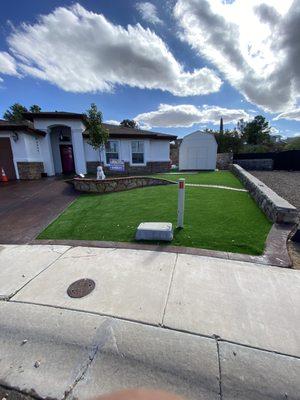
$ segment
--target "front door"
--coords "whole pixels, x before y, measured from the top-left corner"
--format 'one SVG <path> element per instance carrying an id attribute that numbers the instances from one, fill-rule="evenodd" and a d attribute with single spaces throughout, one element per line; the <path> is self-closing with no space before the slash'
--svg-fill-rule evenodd
<path id="1" fill-rule="evenodd" d="M 60 145 L 60 149 L 62 168 L 62 172 L 65 174 L 69 174 L 74 172 L 75 170 L 73 152 L 72 145 Z"/>
<path id="2" fill-rule="evenodd" d="M 12 180 L 16 179 L 15 166 L 14 168 L 13 156 L 11 147 L 10 138 L 0 138 L 0 175 L 2 171 L 2 167 L 4 169 L 5 173 L 9 180 L 12 179 Z"/>

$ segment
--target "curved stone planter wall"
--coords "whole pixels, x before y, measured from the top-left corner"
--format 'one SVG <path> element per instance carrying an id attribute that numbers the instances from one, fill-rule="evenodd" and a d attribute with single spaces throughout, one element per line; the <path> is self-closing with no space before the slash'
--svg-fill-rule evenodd
<path id="1" fill-rule="evenodd" d="M 249 192 L 259 206 L 268 217 L 275 223 L 290 223 L 294 224 L 298 222 L 298 213 L 296 208 L 284 199 L 278 195 L 266 185 L 258 179 L 245 170 L 240 166 L 236 164 L 233 164 L 232 171 L 239 179 L 249 191 Z"/>
<path id="2" fill-rule="evenodd" d="M 82 192 L 99 193 L 106 193 L 124 191 L 136 188 L 147 187 L 147 186 L 168 185 L 175 183 L 164 179 L 148 177 L 139 176 L 141 177 L 129 177 L 109 178 L 104 180 L 100 180 L 84 178 L 74 178 L 73 182 L 75 189 Z"/>

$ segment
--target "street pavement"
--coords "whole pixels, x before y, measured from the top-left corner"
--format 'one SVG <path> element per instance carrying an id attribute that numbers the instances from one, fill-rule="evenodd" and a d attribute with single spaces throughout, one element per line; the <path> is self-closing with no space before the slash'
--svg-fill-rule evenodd
<path id="1" fill-rule="evenodd" d="M 300 271 L 270 267 L 258 264 L 199 256 L 140 250 L 39 245 L 2 245 L 0 249 L 0 363 L 0 385 L 34 397 L 60 399 L 88 399 L 101 394 L 128 387 L 147 387 L 164 389 L 181 395 L 188 399 L 300 399 Z M 95 289 L 84 298 L 70 298 L 66 292 L 70 284 L 81 278 L 89 278 L 95 281 Z"/>

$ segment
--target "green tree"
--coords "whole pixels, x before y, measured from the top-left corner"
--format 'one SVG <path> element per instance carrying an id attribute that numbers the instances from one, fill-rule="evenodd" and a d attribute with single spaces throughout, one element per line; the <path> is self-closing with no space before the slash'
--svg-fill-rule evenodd
<path id="1" fill-rule="evenodd" d="M 300 136 L 298 136 L 291 140 L 284 146 L 284 150 L 300 150 Z"/>
<path id="2" fill-rule="evenodd" d="M 238 120 L 236 129 L 242 136 L 244 135 L 244 131 L 245 129 L 246 123 L 244 119 L 239 119 L 241 120 Z"/>
<path id="3" fill-rule="evenodd" d="M 219 129 L 220 134 L 223 134 L 224 132 L 223 119 L 221 116 L 220 123 L 220 131 Z"/>
<path id="4" fill-rule="evenodd" d="M 7 109 L 3 115 L 3 118 L 8 121 L 15 122 L 20 122 L 24 120 L 23 113 L 28 111 L 27 108 L 22 105 L 18 103 L 15 103 L 11 106 L 10 106 L 8 110 Z"/>
<path id="5" fill-rule="evenodd" d="M 138 124 L 135 120 L 125 119 L 124 120 L 120 122 L 120 126 L 129 128 L 133 128 L 137 129 L 138 128 Z"/>
<path id="6" fill-rule="evenodd" d="M 41 112 L 41 107 L 35 104 L 31 106 L 29 110 L 29 111 L 33 113 L 37 113 Z"/>
<path id="7" fill-rule="evenodd" d="M 257 145 L 266 144 L 270 143 L 270 131 L 269 122 L 262 116 L 258 114 L 252 121 L 246 122 L 241 131 L 244 140 L 247 144 L 252 145 Z"/>
<path id="8" fill-rule="evenodd" d="M 226 153 L 231 152 L 236 153 L 240 152 L 243 146 L 243 142 L 241 134 L 235 129 L 233 130 L 217 131 L 206 129 L 206 132 L 214 135 L 218 145 L 218 153 Z"/>
<path id="9" fill-rule="evenodd" d="M 236 153 L 240 152 L 243 146 L 243 142 L 242 137 L 236 129 L 232 130 L 227 130 L 227 129 L 222 133 L 220 132 L 215 135 L 218 145 L 218 152 L 220 153 L 224 153 L 231 152 Z"/>
<path id="10" fill-rule="evenodd" d="M 109 135 L 109 131 L 103 127 L 102 123 L 103 117 L 101 111 L 98 111 L 96 104 L 93 102 L 85 115 L 85 125 L 89 134 L 88 142 L 95 150 L 99 150 L 100 158 L 101 163 L 101 151 L 107 142 Z"/>

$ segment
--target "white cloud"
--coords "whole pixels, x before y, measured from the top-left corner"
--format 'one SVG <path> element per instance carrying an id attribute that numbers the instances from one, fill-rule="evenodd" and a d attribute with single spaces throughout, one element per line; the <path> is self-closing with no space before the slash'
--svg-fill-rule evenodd
<path id="1" fill-rule="evenodd" d="M 0 52 L 0 74 L 4 74 L 17 76 L 20 74 L 18 74 L 15 60 L 9 53 L 5 52 Z"/>
<path id="2" fill-rule="evenodd" d="M 121 123 L 119 121 L 115 120 L 109 120 L 105 121 L 105 123 L 113 125 L 118 125 Z"/>
<path id="3" fill-rule="evenodd" d="M 230 3 L 226 3 L 221 0 L 178 0 L 174 9 L 174 14 L 182 30 L 180 38 L 185 41 L 203 57 L 215 65 L 228 81 L 244 95 L 247 100 L 271 112 L 281 112 L 293 107 L 300 93 L 300 8 L 299 1 L 287 0 L 236 0 Z"/>
<path id="4" fill-rule="evenodd" d="M 78 4 L 74 4 L 71 8 L 59 7 L 50 14 L 41 16 L 38 22 L 32 25 L 24 24 L 9 36 L 8 41 L 11 51 L 20 61 L 19 66 L 24 73 L 50 82 L 67 91 L 80 92 L 113 91 L 117 85 L 126 85 L 143 89 L 160 89 L 178 96 L 200 95 L 218 91 L 222 82 L 216 74 L 207 68 L 198 69 L 191 72 L 185 71 L 182 65 L 176 60 L 163 41 L 153 32 L 149 29 L 145 29 L 139 24 L 125 28 L 113 24 L 102 15 L 88 11 Z"/>
<path id="5" fill-rule="evenodd" d="M 137 115 L 134 119 L 138 122 L 153 127 L 190 127 L 195 124 L 204 123 L 212 123 L 215 125 L 219 125 L 221 116 L 223 119 L 224 123 L 234 123 L 241 118 L 248 119 L 250 115 L 241 109 L 229 109 L 216 106 L 211 106 L 195 107 L 197 106 L 187 104 L 177 105 L 160 104 L 157 110 Z"/>
<path id="6" fill-rule="evenodd" d="M 285 112 L 282 113 L 275 117 L 273 120 L 278 120 L 282 119 L 293 120 L 300 121 L 300 108 L 299 108 Z"/>
<path id="7" fill-rule="evenodd" d="M 139 12 L 142 18 L 146 21 L 152 24 L 162 24 L 163 22 L 158 16 L 157 10 L 154 4 L 153 4 L 149 2 L 140 2 L 136 4 L 136 8 Z"/>
<path id="8" fill-rule="evenodd" d="M 280 131 L 275 127 L 271 127 L 270 130 L 270 134 L 274 135 L 278 135 Z"/>

